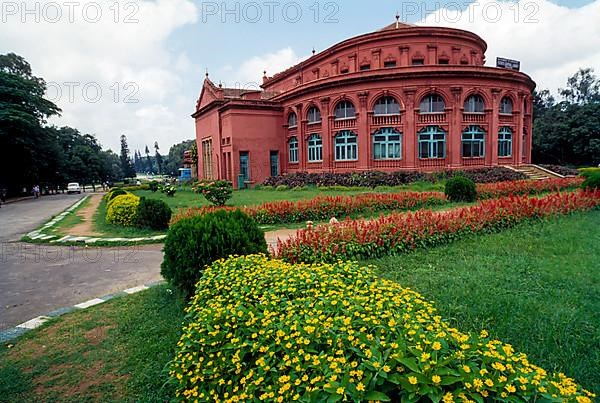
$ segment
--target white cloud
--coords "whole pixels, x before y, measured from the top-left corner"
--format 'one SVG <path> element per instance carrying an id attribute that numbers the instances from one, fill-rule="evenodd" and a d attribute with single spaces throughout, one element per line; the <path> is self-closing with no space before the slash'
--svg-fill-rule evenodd
<path id="1" fill-rule="evenodd" d="M 115 2 L 111 0 L 79 1 L 70 16 L 66 2 L 38 1 L 15 2 L 17 9 L 14 15 L 4 12 L 0 32 L 0 45 L 5 51 L 20 54 L 30 62 L 35 74 L 61 88 L 62 96 L 54 101 L 63 109 L 62 117 L 50 122 L 59 125 L 68 125 L 90 133 L 95 133 L 103 145 L 118 151 L 120 134 L 127 134 L 131 151 L 158 141 L 163 152 L 169 151 L 167 145 L 194 137 L 193 120 L 189 118 L 192 103 L 183 103 L 180 95 L 185 86 L 179 74 L 191 71 L 194 67 L 185 53 L 176 53 L 169 50 L 167 43 L 169 36 L 181 26 L 196 23 L 198 11 L 191 0 L 148 0 L 132 2 Z M 94 98 L 98 87 L 103 94 L 96 103 L 87 102 L 82 91 L 86 83 L 90 87 L 87 94 Z M 49 22 L 57 14 L 49 7 L 51 3 L 58 4 L 63 14 L 57 23 Z M 96 16 L 94 3 L 103 11 L 97 23 L 90 22 Z M 68 82 L 78 83 L 70 101 Z M 125 102 L 127 97 L 137 102 Z M 23 13 L 25 9 L 33 12 L 29 14 Z"/>
<path id="2" fill-rule="evenodd" d="M 263 72 L 266 71 L 269 77 L 292 66 L 304 59 L 296 54 L 292 48 L 288 46 L 273 53 L 269 53 L 259 56 L 255 56 L 242 62 L 236 70 L 230 65 L 223 66 L 218 73 L 218 75 L 224 77 L 222 85 L 235 88 L 257 88 L 262 82 Z"/>
<path id="3" fill-rule="evenodd" d="M 600 75 L 600 25 L 598 21 L 600 14 L 600 0 L 579 8 L 572 9 L 557 5 L 547 0 L 539 0 L 526 2 L 511 0 L 477 0 L 461 13 L 453 9 L 440 9 L 428 15 L 419 25 L 438 25 L 463 29 L 474 32 L 479 35 L 488 43 L 487 64 L 495 66 L 496 57 L 504 57 L 520 60 L 523 71 L 531 76 L 541 89 L 549 88 L 552 92 L 566 85 L 567 78 L 575 73 L 579 67 L 594 67 Z"/>

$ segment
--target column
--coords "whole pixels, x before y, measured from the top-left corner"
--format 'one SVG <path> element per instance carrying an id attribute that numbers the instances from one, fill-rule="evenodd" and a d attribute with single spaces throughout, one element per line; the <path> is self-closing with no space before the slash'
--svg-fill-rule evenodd
<path id="1" fill-rule="evenodd" d="M 358 92 L 359 102 L 359 110 L 357 114 L 357 121 L 356 123 L 358 139 L 358 168 L 361 170 L 366 170 L 370 167 L 371 145 L 368 120 L 367 105 L 369 91 Z"/>
<path id="2" fill-rule="evenodd" d="M 304 104 L 300 103 L 296 105 L 297 123 L 298 156 L 299 165 L 299 171 L 305 171 L 306 169 L 305 133 L 307 122 L 304 115 L 303 105 Z M 287 152 L 288 146 L 286 143 L 286 154 Z"/>
<path id="3" fill-rule="evenodd" d="M 490 112 L 488 112 L 489 120 L 489 131 L 487 139 L 490 144 L 489 148 L 486 144 L 486 154 L 489 149 L 491 159 L 486 156 L 486 163 L 490 162 L 492 166 L 498 166 L 498 144 L 499 122 L 499 109 L 501 98 L 501 90 L 498 88 L 492 88 L 492 107 Z"/>
<path id="4" fill-rule="evenodd" d="M 462 87 L 452 87 L 451 89 L 453 105 L 449 114 L 449 129 L 447 142 L 448 146 L 448 156 L 451 168 L 458 168 L 462 166 L 462 155 L 461 151 L 462 139 L 462 124 L 463 106 L 461 105 L 462 95 Z"/>
<path id="5" fill-rule="evenodd" d="M 405 120 L 403 137 L 404 141 L 403 156 L 405 160 L 404 166 L 408 168 L 416 168 L 418 159 L 418 147 L 416 127 L 415 116 L 415 98 L 416 88 L 408 87 L 403 90 L 406 113 L 405 111 Z"/>
<path id="6" fill-rule="evenodd" d="M 523 146 L 524 118 L 524 97 L 525 95 L 521 92 L 519 92 L 518 97 L 518 109 L 515 114 L 516 124 L 516 132 L 513 137 L 513 154 L 516 156 L 515 165 L 523 165 Z"/>
<path id="7" fill-rule="evenodd" d="M 332 134 L 330 133 L 331 121 L 334 118 L 329 116 L 329 107 L 330 97 L 325 97 L 320 99 L 322 124 L 321 125 L 322 151 L 322 165 L 323 171 L 331 171 L 333 166 L 332 147 Z"/>

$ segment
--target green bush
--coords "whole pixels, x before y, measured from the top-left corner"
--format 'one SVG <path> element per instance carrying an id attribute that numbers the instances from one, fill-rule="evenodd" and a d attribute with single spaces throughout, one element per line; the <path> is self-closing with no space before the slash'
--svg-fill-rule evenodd
<path id="1" fill-rule="evenodd" d="M 220 260 L 207 269 L 187 310 L 186 324 L 170 368 L 170 378 L 175 387 L 176 401 L 268 401 L 335 402 L 339 401 L 448 402 L 530 402 L 590 401 L 591 394 L 562 374 L 551 374 L 530 363 L 524 354 L 516 352 L 512 346 L 490 338 L 485 330 L 478 334 L 466 334 L 449 325 L 424 297 L 389 280 L 380 278 L 368 267 L 362 267 L 357 263 L 338 262 L 334 264 L 295 265 L 254 255 Z"/>
<path id="2" fill-rule="evenodd" d="M 165 279 L 191 297 L 196 283 L 201 277 L 205 267 L 218 259 L 237 254 L 242 255 L 267 252 L 267 247 L 263 232 L 250 217 L 238 210 L 230 211 L 221 210 L 211 213 L 182 219 L 171 226 L 165 239 L 164 254 L 164 259 L 161 266 L 161 273 Z"/>
<path id="3" fill-rule="evenodd" d="M 165 194 L 169 197 L 174 197 L 177 190 L 173 185 L 162 185 L 164 186 L 159 186 L 160 191 Z"/>
<path id="4" fill-rule="evenodd" d="M 285 191 L 289 190 L 289 187 L 286 185 L 279 185 L 275 187 L 275 190 L 278 191 Z"/>
<path id="5" fill-rule="evenodd" d="M 105 220 L 107 223 L 112 224 L 126 226 L 133 226 L 136 224 L 138 208 L 140 201 L 139 197 L 129 193 L 126 193 L 115 197 L 108 202 Z"/>
<path id="6" fill-rule="evenodd" d="M 475 183 L 471 180 L 467 178 L 460 176 L 456 176 L 447 180 L 445 187 L 445 195 L 450 201 L 457 202 L 463 201 L 464 202 L 474 202 L 477 198 L 477 192 Z"/>
<path id="7" fill-rule="evenodd" d="M 585 175 L 585 179 L 581 186 L 584 189 L 595 190 L 599 190 L 600 188 L 600 172 L 593 172 Z"/>
<path id="8" fill-rule="evenodd" d="M 579 172 L 581 176 L 588 177 L 596 174 L 600 174 L 600 167 L 590 167 L 588 168 L 582 168 L 578 169 Z"/>
<path id="9" fill-rule="evenodd" d="M 107 194 L 107 201 L 111 201 L 112 200 L 118 196 L 127 194 L 127 191 L 121 188 L 112 188 Z"/>
<path id="10" fill-rule="evenodd" d="M 158 191 L 159 187 L 159 183 L 156 181 L 153 181 L 149 182 L 149 191 L 150 189 L 153 193 L 154 192 Z"/>
<path id="11" fill-rule="evenodd" d="M 205 180 L 199 182 L 195 185 L 194 190 L 197 193 L 201 193 L 208 201 L 214 205 L 219 206 L 224 206 L 229 199 L 230 199 L 232 195 L 233 189 L 231 182 L 223 180 Z"/>
<path id="12" fill-rule="evenodd" d="M 142 197 L 139 204 L 137 213 L 136 226 L 143 228 L 147 228 L 157 230 L 164 230 L 168 228 L 172 213 L 171 209 L 166 202 L 158 199 L 150 199 Z"/>

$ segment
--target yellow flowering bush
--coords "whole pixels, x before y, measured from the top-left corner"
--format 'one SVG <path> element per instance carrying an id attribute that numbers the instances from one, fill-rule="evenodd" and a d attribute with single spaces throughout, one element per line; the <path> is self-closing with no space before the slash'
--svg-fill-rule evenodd
<path id="1" fill-rule="evenodd" d="M 414 402 L 418 400 L 480 402 L 497 400 L 517 402 L 530 401 L 565 401 L 590 402 L 593 395 L 562 374 L 551 374 L 529 362 L 524 354 L 515 352 L 511 346 L 489 338 L 485 331 L 478 335 L 462 333 L 445 322 L 430 303 L 417 293 L 375 275 L 370 268 L 347 262 L 328 264 L 289 264 L 260 254 L 215 261 L 197 284 L 197 292 L 187 309 L 187 321 L 170 368 L 171 381 L 176 385 L 176 401 L 230 402 L 274 401 L 279 402 L 391 401 Z"/>
<path id="2" fill-rule="evenodd" d="M 126 226 L 131 226 L 135 225 L 138 211 L 138 207 L 140 203 L 140 198 L 130 193 L 117 196 L 109 201 L 107 205 L 105 220 L 107 223 Z"/>

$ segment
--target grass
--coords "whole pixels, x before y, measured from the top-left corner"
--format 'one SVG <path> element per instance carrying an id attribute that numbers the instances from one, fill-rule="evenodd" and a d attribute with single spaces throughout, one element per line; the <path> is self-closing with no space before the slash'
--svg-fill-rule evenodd
<path id="1" fill-rule="evenodd" d="M 414 289 L 435 302 L 442 315 L 460 330 L 478 332 L 485 327 L 491 335 L 514 345 L 516 349 L 527 353 L 532 361 L 551 371 L 563 371 L 590 390 L 600 392 L 600 273 L 600 210 L 520 226 L 497 234 L 475 236 L 446 246 L 368 262 L 375 265 L 381 275 Z M 0 347 L 0 401 L 168 401 L 172 391 L 165 383 L 167 379 L 165 369 L 174 352 L 182 322 L 184 304 L 181 298 L 167 291 L 167 286 L 160 286 L 132 296 L 118 298 L 90 309 L 61 317 L 19 339 L 12 348 Z"/>
<path id="2" fill-rule="evenodd" d="M 234 191 L 230 200 L 227 204 L 234 206 L 246 206 L 255 205 L 267 202 L 286 200 L 287 201 L 296 201 L 310 199 L 319 196 L 353 195 L 367 193 L 389 193 L 405 191 L 443 191 L 444 185 L 442 181 L 434 184 L 429 182 L 417 182 L 406 186 L 367 188 L 351 188 L 343 189 L 339 187 L 328 189 L 320 189 L 314 186 L 304 188 L 284 190 L 280 191 L 272 189 L 249 189 Z M 163 193 L 146 190 L 132 191 L 135 195 L 164 200 L 175 212 L 181 208 L 210 205 L 203 196 L 195 193 L 188 188 L 178 189 L 178 191 L 174 197 L 168 197 Z"/>
<path id="3" fill-rule="evenodd" d="M 63 316 L 20 338 L 13 348 L 0 347 L 0 402 L 50 401 L 73 402 L 112 401 L 168 401 L 173 392 L 168 386 L 163 386 L 167 378 L 164 365 L 173 357 L 183 318 L 184 300 L 162 285 L 136 295 L 118 298 L 88 310 Z"/>
<path id="4" fill-rule="evenodd" d="M 514 345 L 516 349 L 527 353 L 532 361 L 548 370 L 565 372 L 591 391 L 600 392 L 600 273 L 600 211 L 559 218 L 531 225 L 526 224 L 505 232 L 463 240 L 443 247 L 420 251 L 407 255 L 380 259 L 368 262 L 377 266 L 379 274 L 417 291 L 434 301 L 444 317 L 451 319 L 453 325 L 462 330 L 477 332 L 482 329 L 489 329 L 492 336 Z"/>
<path id="5" fill-rule="evenodd" d="M 64 232 L 64 230 L 72 227 L 84 221 L 78 214 L 79 210 L 85 208 L 91 202 L 89 197 L 83 201 L 78 207 L 69 214 L 63 218 L 60 222 L 58 222 L 56 226 L 52 228 L 52 231 L 60 234 Z"/>

